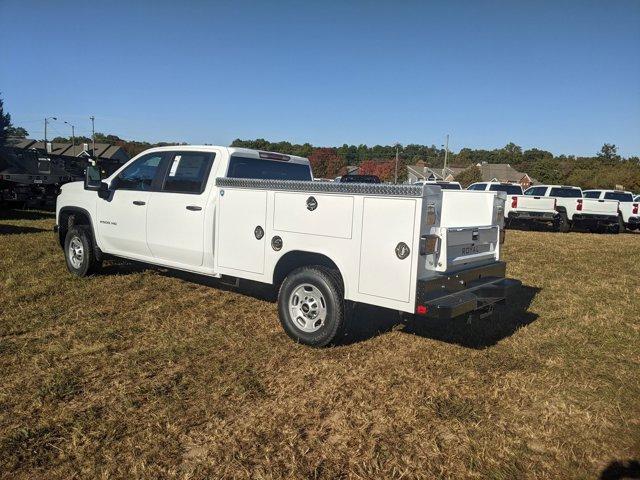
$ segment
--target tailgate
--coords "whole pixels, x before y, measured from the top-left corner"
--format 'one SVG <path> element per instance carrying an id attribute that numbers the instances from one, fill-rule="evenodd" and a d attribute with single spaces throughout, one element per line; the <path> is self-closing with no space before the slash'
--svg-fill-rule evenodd
<path id="1" fill-rule="evenodd" d="M 540 212 L 555 213 L 556 200 L 551 197 L 524 195 L 514 197 L 518 200 L 511 203 L 516 203 L 514 210 L 532 212 Z M 507 202 L 513 201 L 513 197 L 508 197 Z"/>
<path id="2" fill-rule="evenodd" d="M 608 215 L 612 215 L 617 216 L 618 212 L 618 200 L 612 200 L 592 199 L 584 198 L 581 199 L 583 204 L 582 213 L 591 214 Z"/>
<path id="3" fill-rule="evenodd" d="M 483 227 L 440 228 L 441 247 L 436 270 L 441 271 L 454 271 L 459 269 L 493 262 L 499 258 L 499 249 L 500 227 L 495 225 Z"/>

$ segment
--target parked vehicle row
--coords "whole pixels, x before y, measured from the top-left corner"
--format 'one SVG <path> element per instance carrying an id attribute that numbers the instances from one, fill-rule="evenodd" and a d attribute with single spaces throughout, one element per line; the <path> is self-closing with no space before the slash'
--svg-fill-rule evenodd
<path id="1" fill-rule="evenodd" d="M 445 190 L 436 185 L 395 185 L 314 181 L 307 158 L 239 148 L 208 146 L 176 146 L 150 149 L 137 156 L 104 180 L 99 169 L 88 165 L 84 182 L 65 183 L 56 201 L 56 229 L 69 272 L 82 277 L 98 269 L 107 254 L 232 281 L 246 279 L 276 286 L 280 321 L 287 334 L 296 341 L 319 347 L 333 342 L 341 332 L 351 303 L 360 302 L 431 318 L 450 318 L 473 312 L 484 315 L 496 304 L 505 300 L 510 289 L 521 283 L 505 277 L 505 263 L 500 260 L 506 195 L 500 192 Z"/>
<path id="2" fill-rule="evenodd" d="M 626 192 L 611 190 L 590 190 L 583 192 L 579 187 L 559 185 L 535 185 L 523 192 L 520 185 L 500 182 L 477 182 L 467 188 L 471 191 L 502 191 L 508 195 L 504 213 L 506 226 L 514 226 L 520 224 L 543 223 L 551 226 L 561 232 L 566 232 L 575 227 L 595 232 L 622 232 L 626 229 L 633 230 L 640 228 L 639 202 L 635 201 L 631 192 Z"/>

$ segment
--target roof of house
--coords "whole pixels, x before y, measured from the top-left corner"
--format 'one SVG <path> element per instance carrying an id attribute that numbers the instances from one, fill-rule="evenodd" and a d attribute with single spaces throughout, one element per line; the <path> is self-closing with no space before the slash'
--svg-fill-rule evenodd
<path id="1" fill-rule="evenodd" d="M 480 168 L 482 176 L 482 180 L 486 182 L 494 180 L 505 182 L 519 182 L 527 174 L 518 171 L 508 164 L 492 164 L 486 163 L 477 166 Z"/>
<path id="2" fill-rule="evenodd" d="M 75 146 L 70 143 L 61 143 L 53 142 L 52 147 L 51 154 L 56 155 L 77 157 L 86 152 L 82 144 L 76 145 Z M 107 143 L 95 143 L 95 153 L 97 158 L 109 159 L 113 158 L 117 155 L 124 153 L 128 157 L 122 146 L 111 145 Z M 14 148 L 46 150 L 44 141 L 37 141 L 29 139 L 25 139 L 15 144 Z M 89 143 L 86 153 L 91 154 L 92 144 Z"/>

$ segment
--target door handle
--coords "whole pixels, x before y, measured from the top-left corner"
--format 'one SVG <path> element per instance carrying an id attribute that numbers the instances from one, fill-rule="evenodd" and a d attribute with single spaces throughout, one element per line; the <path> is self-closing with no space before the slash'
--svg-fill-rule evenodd
<path id="1" fill-rule="evenodd" d="M 201 208 L 203 207 L 190 205 L 186 207 L 187 210 L 194 211 L 199 211 L 203 209 Z"/>
<path id="2" fill-rule="evenodd" d="M 147 203 L 143 201 L 139 201 L 135 200 L 137 201 L 133 201 L 133 204 L 139 206 L 141 206 L 146 204 Z"/>

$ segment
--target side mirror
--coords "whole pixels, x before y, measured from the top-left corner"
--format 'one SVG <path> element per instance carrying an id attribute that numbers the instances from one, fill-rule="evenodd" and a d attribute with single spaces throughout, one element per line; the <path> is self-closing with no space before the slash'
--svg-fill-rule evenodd
<path id="1" fill-rule="evenodd" d="M 108 184 L 102 181 L 102 177 L 100 169 L 96 166 L 89 164 L 86 168 L 85 172 L 84 187 L 85 190 L 96 191 L 101 198 L 108 192 Z"/>

